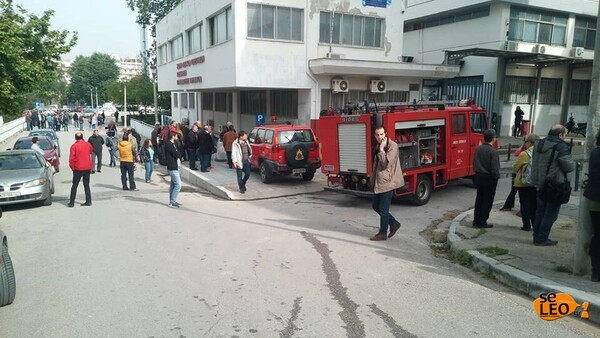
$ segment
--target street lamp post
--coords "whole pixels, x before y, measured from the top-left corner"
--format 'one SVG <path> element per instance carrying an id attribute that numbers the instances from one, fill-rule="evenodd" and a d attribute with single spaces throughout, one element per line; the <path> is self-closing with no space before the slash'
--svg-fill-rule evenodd
<path id="1" fill-rule="evenodd" d="M 95 92 L 96 96 L 95 95 L 96 101 L 96 107 L 97 109 L 99 105 L 98 102 L 98 96 L 97 87 L 93 87 L 95 88 Z"/>
<path id="2" fill-rule="evenodd" d="M 90 90 L 91 104 L 92 110 L 94 106 L 94 104 L 93 90 L 91 87 Z"/>
<path id="3" fill-rule="evenodd" d="M 155 126 L 158 122 L 159 123 L 158 119 L 158 115 L 157 94 L 157 70 L 156 66 L 151 66 L 152 79 L 153 85 L 153 90 L 154 108 Z"/>
<path id="4" fill-rule="evenodd" d="M 124 128 L 127 128 L 127 94 L 126 85 L 124 85 L 124 111 L 123 115 L 124 123 Z"/>

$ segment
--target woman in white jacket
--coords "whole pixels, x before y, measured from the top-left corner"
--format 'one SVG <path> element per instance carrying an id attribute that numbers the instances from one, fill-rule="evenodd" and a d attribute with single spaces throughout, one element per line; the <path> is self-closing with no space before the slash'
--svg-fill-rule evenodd
<path id="1" fill-rule="evenodd" d="M 250 165 L 249 160 L 252 155 L 252 149 L 250 145 L 247 141 L 248 137 L 247 133 L 244 131 L 240 131 L 238 134 L 238 138 L 233 142 L 232 147 L 232 161 L 233 165 L 236 169 L 239 189 L 242 194 L 246 192 L 246 183 L 250 176 Z"/>

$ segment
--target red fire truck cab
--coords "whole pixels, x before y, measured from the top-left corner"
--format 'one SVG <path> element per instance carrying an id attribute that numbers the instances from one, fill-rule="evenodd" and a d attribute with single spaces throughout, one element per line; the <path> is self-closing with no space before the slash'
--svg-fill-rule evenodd
<path id="1" fill-rule="evenodd" d="M 400 161 L 406 183 L 405 187 L 395 190 L 394 197 L 412 196 L 414 205 L 425 205 L 429 200 L 433 189 L 445 186 L 451 180 L 473 176 L 473 157 L 476 149 L 483 141 L 483 133 L 487 127 L 487 114 L 482 108 L 475 105 L 467 107 L 447 107 L 439 105 L 430 107 L 408 106 L 388 106 L 384 111 L 347 115 L 321 116 L 318 123 L 319 140 L 321 144 L 322 170 L 327 176 L 328 187 L 326 189 L 358 195 L 368 196 L 372 194 L 369 179 L 372 173 L 373 157 L 373 150 L 375 146 L 374 129 L 380 125 L 385 127 L 388 136 L 398 144 Z"/>

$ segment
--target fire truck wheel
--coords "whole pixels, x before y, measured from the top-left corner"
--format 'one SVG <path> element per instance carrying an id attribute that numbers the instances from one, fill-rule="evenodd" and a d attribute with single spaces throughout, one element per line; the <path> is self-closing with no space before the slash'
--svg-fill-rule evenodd
<path id="1" fill-rule="evenodd" d="M 427 204 L 431 196 L 432 192 L 432 182 L 428 175 L 419 175 L 417 179 L 416 190 L 413 199 L 413 204 L 419 206 Z"/>
<path id="2" fill-rule="evenodd" d="M 271 183 L 272 181 L 272 174 L 270 170 L 266 164 L 264 163 L 266 162 L 262 162 L 259 167 L 259 171 L 261 180 L 262 183 L 267 184 Z"/>
<path id="3" fill-rule="evenodd" d="M 286 150 L 286 159 L 288 163 L 291 167 L 301 167 L 306 164 L 308 160 L 309 152 L 307 146 L 301 143 L 292 143 Z"/>

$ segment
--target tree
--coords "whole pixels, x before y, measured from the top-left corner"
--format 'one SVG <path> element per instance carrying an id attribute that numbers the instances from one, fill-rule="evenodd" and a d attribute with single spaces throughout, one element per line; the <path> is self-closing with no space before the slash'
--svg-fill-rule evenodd
<path id="1" fill-rule="evenodd" d="M 27 104 L 32 104 L 34 100 L 40 100 L 31 94 L 36 91 L 44 92 L 44 85 L 56 79 L 56 72 L 61 54 L 68 53 L 77 42 L 77 35 L 75 31 L 69 39 L 69 31 L 51 30 L 50 21 L 55 11 L 49 10 L 45 11 L 42 16 L 31 15 L 21 6 L 14 7 L 12 0 L 0 0 L 0 39 L 2 46 L 0 50 L 0 113 L 8 120 L 18 117 Z"/>
<path id="2" fill-rule="evenodd" d="M 152 105 L 153 103 L 153 85 L 150 79 L 145 75 L 140 75 L 133 78 L 127 82 L 127 101 L 133 104 Z"/>
<path id="3" fill-rule="evenodd" d="M 120 72 L 115 60 L 110 55 L 102 53 L 95 53 L 88 57 L 82 56 L 77 56 L 72 65 L 70 70 L 71 82 L 67 90 L 67 96 L 70 102 L 89 102 L 91 99 L 90 94 L 92 89 L 94 100 L 95 100 L 97 89 L 99 102 L 105 102 L 108 97 L 105 90 L 105 85 L 110 82 L 118 79 Z"/>

